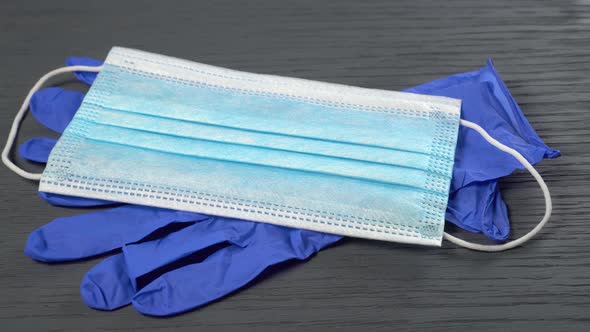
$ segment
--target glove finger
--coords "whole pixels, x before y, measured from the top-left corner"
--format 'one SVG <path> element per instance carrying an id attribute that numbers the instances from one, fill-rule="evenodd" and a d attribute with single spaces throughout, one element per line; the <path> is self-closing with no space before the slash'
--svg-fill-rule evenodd
<path id="1" fill-rule="evenodd" d="M 135 292 L 135 290 L 128 276 L 124 259 L 123 254 L 117 254 L 102 261 L 85 274 L 80 286 L 80 293 L 83 300 L 89 307 L 101 310 L 114 310 L 129 304 Z"/>
<path id="2" fill-rule="evenodd" d="M 253 222 L 232 219 L 216 218 L 211 219 L 200 222 L 173 233 L 157 241 L 153 241 L 134 244 L 124 245 L 123 250 L 129 275 L 133 283 L 141 276 L 200 251 L 218 244 L 226 242 L 242 247 L 246 245 L 252 234 L 257 224 Z"/>
<path id="3" fill-rule="evenodd" d="M 510 230 L 509 220 L 506 206 L 499 191 L 496 180 L 481 182 L 475 182 L 461 188 L 450 194 L 449 201 L 446 212 L 446 220 L 468 231 L 475 233 L 483 233 L 492 240 L 499 241 L 503 241 L 508 238 Z"/>
<path id="4" fill-rule="evenodd" d="M 104 260 L 86 273 L 80 288 L 82 297 L 87 305 L 93 308 L 103 310 L 113 310 L 130 303 L 131 299 L 137 288 L 135 282 L 139 276 L 166 265 L 171 262 L 216 244 L 227 241 L 239 244 L 240 238 L 244 238 L 253 227 L 254 223 L 250 222 L 230 220 L 227 222 L 217 221 L 211 218 L 173 233 L 160 240 L 127 245 L 123 246 L 123 254 L 119 254 Z"/>
<path id="5" fill-rule="evenodd" d="M 502 198 L 498 183 L 497 181 L 491 181 L 492 187 L 485 198 L 481 200 L 483 206 L 486 201 L 483 211 L 481 213 L 482 217 L 483 233 L 489 238 L 498 241 L 507 241 L 510 231 L 510 224 L 506 205 Z M 476 207 L 477 209 L 481 207 Z"/>
<path id="6" fill-rule="evenodd" d="M 212 218 L 173 233 L 160 240 L 128 245 L 123 247 L 123 254 L 119 254 L 104 260 L 86 273 L 80 288 L 82 297 L 87 305 L 93 308 L 103 310 L 113 310 L 123 306 L 129 304 L 137 288 L 136 281 L 138 277 L 153 270 L 160 268 L 171 262 L 219 243 L 227 241 L 233 241 L 241 236 L 246 235 L 247 228 L 242 229 L 234 227 L 222 227 L 224 222 L 215 222 Z M 250 222 L 239 222 L 246 226 L 254 224 Z M 216 223 L 220 227 L 214 227 Z"/>
<path id="7" fill-rule="evenodd" d="M 50 153 L 53 148 L 57 142 L 57 140 L 52 138 L 46 137 L 34 137 L 21 144 L 18 151 L 20 156 L 25 159 L 31 161 L 41 163 L 47 163 Z"/>
<path id="8" fill-rule="evenodd" d="M 56 262 L 74 260 L 97 255 L 119 248 L 128 243 L 140 240 L 161 228 L 176 222 L 194 222 L 204 220 L 207 216 L 198 214 L 157 208 L 132 205 L 126 205 L 112 209 L 68 217 L 58 218 L 46 225 L 39 228 L 30 234 L 24 252 L 33 259 L 46 262 Z"/>
<path id="9" fill-rule="evenodd" d="M 34 93 L 30 102 L 30 110 L 34 117 L 42 124 L 46 127 L 58 133 L 62 133 L 70 122 L 79 108 L 85 95 L 75 91 L 70 91 L 59 88 L 47 88 Z"/>
<path id="10" fill-rule="evenodd" d="M 121 203 L 103 200 L 89 198 L 70 196 L 44 192 L 39 192 L 39 196 L 49 203 L 56 206 L 73 207 L 93 207 L 113 205 L 120 205 Z"/>
<path id="11" fill-rule="evenodd" d="M 270 266 L 292 259 L 304 259 L 323 247 L 340 239 L 342 237 L 308 231 L 296 230 L 265 224 L 261 224 L 257 227 L 254 242 L 245 248 L 232 245 L 216 252 L 200 263 L 188 265 L 164 274 L 136 293 L 131 302 L 139 312 L 149 315 L 162 316 L 176 314 L 199 307 L 242 288 Z M 282 234 L 281 239 L 273 238 L 266 242 L 259 238 L 278 233 Z"/>
<path id="12" fill-rule="evenodd" d="M 188 265 L 164 274 L 136 293 L 132 300 L 134 307 L 143 314 L 158 316 L 172 315 L 202 306 L 212 301 L 239 289 L 261 272 L 264 265 L 256 257 L 252 257 L 247 250 L 236 246 L 230 246 L 216 252 L 201 263 Z"/>
<path id="13" fill-rule="evenodd" d="M 104 65 L 102 61 L 90 58 L 84 57 L 68 57 L 66 60 L 66 65 L 69 66 L 83 65 L 84 66 L 99 66 Z M 92 72 L 88 72 L 78 71 L 73 73 L 77 79 L 89 85 L 93 83 L 96 78 L 98 73 Z"/>

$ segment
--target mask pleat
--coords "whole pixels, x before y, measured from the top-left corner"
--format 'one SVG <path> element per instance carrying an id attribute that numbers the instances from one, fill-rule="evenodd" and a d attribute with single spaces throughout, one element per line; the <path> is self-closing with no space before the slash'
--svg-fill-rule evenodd
<path id="1" fill-rule="evenodd" d="M 428 171 L 414 168 L 383 164 L 361 160 L 348 159 L 329 156 L 325 156 L 244 145 L 237 145 L 233 143 L 222 143 L 213 141 L 152 132 L 143 130 L 131 129 L 109 125 L 103 125 L 98 123 L 87 127 L 86 138 L 109 143 L 122 144 L 135 147 L 198 158 L 215 160 L 222 162 L 242 163 L 264 167 L 274 167 L 289 171 L 317 173 L 334 176 L 340 176 L 360 180 L 379 182 L 392 185 L 408 186 L 423 190 L 427 190 L 424 173 Z"/>
<path id="2" fill-rule="evenodd" d="M 429 135 L 415 136 L 416 132 L 432 133 L 436 131 L 435 123 L 426 117 L 404 116 L 403 110 L 392 109 L 391 112 L 399 111 L 398 116 L 383 112 L 376 112 L 360 108 L 357 110 L 298 101 L 283 97 L 251 94 L 219 88 L 196 86 L 186 86 L 173 82 L 164 82 L 127 73 L 118 72 L 107 88 L 110 94 L 100 97 L 96 102 L 97 106 L 113 109 L 119 109 L 142 114 L 240 129 L 300 137 L 304 137 L 367 146 L 381 147 L 427 154 L 431 153 Z M 404 138 L 414 136 L 411 141 Z M 108 67 L 104 70 L 112 70 Z"/>
<path id="3" fill-rule="evenodd" d="M 108 110 L 103 108 L 94 112 L 100 112 L 100 116 L 87 120 L 103 125 L 127 129 L 135 129 L 155 134 L 171 135 L 184 138 L 229 144 L 246 147 L 276 150 L 285 153 L 300 153 L 322 157 L 340 158 L 394 166 L 407 167 L 427 171 L 431 155 L 382 147 L 368 146 L 303 137 L 288 136 L 271 133 L 216 126 L 217 125 L 204 124 L 167 118 L 161 118 L 123 111 Z"/>

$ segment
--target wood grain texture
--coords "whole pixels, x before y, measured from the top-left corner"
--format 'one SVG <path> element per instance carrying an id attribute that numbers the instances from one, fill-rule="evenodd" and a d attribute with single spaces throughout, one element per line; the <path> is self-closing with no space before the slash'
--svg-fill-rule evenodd
<path id="1" fill-rule="evenodd" d="M 82 211 L 48 206 L 36 196 L 36 184 L 19 178 L 0 166 L 0 220 L 3 230 L 0 239 L 0 329 L 4 331 L 132 331 L 283 331 L 356 331 L 360 330 L 441 331 L 464 329 L 483 331 L 590 331 L 590 104 L 590 1 L 467 0 L 353 1 L 141 1 L 91 1 L 48 1 L 1 1 L 0 6 L 0 128 L 3 138 L 24 95 L 40 75 L 62 64 L 68 54 L 103 58 L 113 45 L 127 46 L 241 70 L 284 75 L 376 88 L 397 90 L 446 75 L 477 69 L 490 56 L 538 134 L 551 146 L 561 149 L 563 158 L 542 163 L 538 168 L 550 187 L 555 206 L 552 220 L 539 236 L 522 248 L 499 254 L 475 253 L 446 244 L 440 249 L 350 239 L 302 264 L 296 264 L 210 306 L 170 319 L 157 319 L 139 315 L 130 307 L 112 313 L 89 310 L 80 300 L 78 286 L 82 277 L 98 260 L 69 264 L 45 265 L 34 262 L 21 253 L 28 233 L 57 216 L 71 215 Z M 502 188 L 513 222 L 513 236 L 523 235 L 542 215 L 542 196 L 531 176 L 520 172 L 502 181 Z M 25 122 L 20 140 L 49 133 L 29 118 Z M 480 236 L 461 234 L 474 240 Z"/>

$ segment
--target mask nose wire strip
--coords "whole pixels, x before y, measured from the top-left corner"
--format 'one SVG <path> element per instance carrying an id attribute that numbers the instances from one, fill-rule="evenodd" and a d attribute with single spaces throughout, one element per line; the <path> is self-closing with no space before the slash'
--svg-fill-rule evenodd
<path id="1" fill-rule="evenodd" d="M 21 107 L 15 117 L 13 122 L 4 148 L 2 152 L 2 162 L 11 170 L 22 177 L 31 180 L 40 180 L 42 174 L 38 173 L 30 173 L 20 168 L 9 159 L 9 154 L 17 135 L 21 123 L 27 112 L 32 95 L 39 90 L 47 80 L 54 76 L 64 73 L 76 71 L 99 72 L 102 68 L 102 66 L 72 66 L 68 67 L 64 67 L 53 70 L 43 76 L 39 80 L 28 93 Z"/>
<path id="2" fill-rule="evenodd" d="M 552 203 L 549 190 L 543 179 L 532 165 L 517 151 L 501 143 L 492 137 L 480 126 L 470 121 L 461 120 L 461 125 L 477 131 L 485 140 L 495 147 L 511 155 L 519 161 L 531 174 L 536 180 L 540 186 L 544 196 L 545 202 L 545 213 L 541 221 L 529 232 L 523 236 L 515 240 L 499 245 L 485 245 L 468 242 L 453 236 L 444 232 L 444 238 L 449 241 L 459 246 L 478 251 L 494 252 L 508 250 L 523 244 L 537 234 L 549 220 L 552 210 Z"/>

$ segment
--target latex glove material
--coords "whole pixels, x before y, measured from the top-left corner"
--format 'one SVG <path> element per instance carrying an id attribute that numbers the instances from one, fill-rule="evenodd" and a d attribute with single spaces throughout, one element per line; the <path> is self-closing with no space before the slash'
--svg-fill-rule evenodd
<path id="1" fill-rule="evenodd" d="M 126 205 L 112 209 L 88 213 L 69 217 L 58 218 L 46 225 L 39 228 L 30 234 L 24 252 L 30 257 L 36 260 L 46 262 L 60 262 L 77 260 L 105 253 L 119 248 L 128 243 L 140 240 L 151 233 L 173 222 L 193 222 L 205 220 L 208 216 L 194 213 L 132 205 Z"/>
<path id="2" fill-rule="evenodd" d="M 28 239 L 25 251 L 27 255 L 39 261 L 50 262 L 77 260 L 122 248 L 122 252 L 104 260 L 88 272 L 83 279 L 80 289 L 83 300 L 90 307 L 103 310 L 112 310 L 131 303 L 140 312 L 151 315 L 171 315 L 199 307 L 239 289 L 246 285 L 269 267 L 293 259 L 303 260 L 325 247 L 339 240 L 339 236 L 272 225 L 156 208 L 127 205 L 110 210 L 57 219 L 33 232 Z M 196 262 L 185 259 L 202 253 L 202 261 Z M 169 267 L 168 271 L 160 272 L 164 267 Z M 170 267 L 174 262 L 181 265 Z"/>
<path id="3" fill-rule="evenodd" d="M 446 220 L 466 230 L 473 232 L 481 232 L 491 239 L 502 241 L 508 238 L 510 229 L 507 209 L 499 190 L 497 179 L 510 174 L 517 169 L 522 169 L 522 165 L 513 158 L 490 145 L 479 135 L 473 131 L 460 126 L 451 188 L 446 214 Z M 560 152 L 547 146 L 538 136 L 527 120 L 494 67 L 492 61 L 488 60 L 486 66 L 477 71 L 462 73 L 439 79 L 405 90 L 411 92 L 436 95 L 462 99 L 462 118 L 480 125 L 491 135 L 503 143 L 517 150 L 534 166 L 544 158 L 555 158 L 560 156 Z"/>
<path id="4" fill-rule="evenodd" d="M 30 161 L 41 163 L 47 163 L 50 153 L 53 148 L 57 142 L 57 139 L 46 137 L 35 137 L 26 141 L 20 145 L 18 151 L 20 156 Z"/>
<path id="5" fill-rule="evenodd" d="M 70 122 L 80 106 L 85 95 L 79 92 L 71 91 L 59 88 L 47 88 L 37 92 L 32 96 L 30 105 L 31 111 L 36 120 L 48 128 L 58 133 L 62 133 Z M 19 155 L 25 159 L 35 162 L 42 163 L 47 163 L 51 151 L 57 142 L 57 139 L 46 137 L 36 137 L 28 140 L 19 146 Z M 88 207 L 121 204 L 103 200 L 61 195 L 51 193 L 39 192 L 40 196 L 52 205 L 71 207 Z M 67 66 L 75 66 L 79 65 L 88 66 L 99 66 L 104 63 L 99 60 L 83 57 L 70 57 L 66 59 Z M 82 82 L 91 85 L 96 78 L 97 73 L 93 72 L 74 72 L 75 77 Z"/>
<path id="6" fill-rule="evenodd" d="M 122 252 L 104 260 L 86 274 L 79 289 L 86 305 L 97 309 L 112 310 L 131 303 L 142 313 L 153 315 L 170 315 L 197 307 L 237 290 L 247 284 L 270 266 L 291 259 L 304 259 L 342 237 L 264 224 L 219 218 L 213 218 L 193 213 L 130 205 L 125 205 L 110 210 L 57 219 L 33 232 L 30 236 L 25 249 L 26 254 L 39 261 L 54 262 L 77 260 L 109 252 L 121 248 Z M 113 204 L 112 202 L 59 195 L 48 193 L 39 193 L 43 198 L 56 205 L 75 206 L 91 206 Z M 35 155 L 38 161 L 46 161 L 55 143 L 49 139 L 34 139 L 21 147 L 21 155 Z M 77 109 L 71 101 L 59 102 L 59 97 L 50 101 L 72 111 L 59 113 L 66 118 L 56 120 L 68 123 Z M 198 264 L 185 260 L 196 254 L 207 258 Z M 76 97 L 72 94 L 57 94 L 52 92 L 40 97 L 53 95 L 68 99 Z M 53 126 L 54 130 L 64 130 L 65 126 Z M 44 120 L 53 121 L 55 117 L 47 116 Z M 87 77 L 82 77 L 88 83 L 93 82 Z M 167 281 L 178 280 L 182 285 Z M 49 100 L 49 98 L 40 98 L 36 100 Z M 30 146 L 42 147 L 36 150 Z"/>
<path id="7" fill-rule="evenodd" d="M 103 63 L 103 61 L 91 58 L 85 57 L 68 57 L 66 60 L 66 66 L 75 66 L 79 65 L 86 66 L 101 66 Z M 83 71 L 81 72 L 73 72 L 77 79 L 89 85 L 93 83 L 96 78 L 98 74 L 95 72 L 87 72 Z"/>
<path id="8" fill-rule="evenodd" d="M 73 117 L 80 106 L 84 97 L 83 93 L 65 90 L 60 88 L 49 87 L 39 91 L 34 94 L 31 99 L 30 108 L 31 112 L 36 119 L 38 121 L 46 127 L 58 133 L 62 133 L 70 122 Z"/>
<path id="9" fill-rule="evenodd" d="M 517 150 L 533 165 L 545 158 L 555 158 L 560 156 L 560 151 L 550 148 L 542 141 L 528 122 L 494 67 L 492 61 L 488 60 L 487 65 L 479 70 L 446 77 L 405 90 L 409 92 L 443 96 L 462 99 L 462 113 L 461 118 L 478 124 L 492 136 L 502 143 Z M 515 169 L 523 169 L 522 165 L 511 156 L 493 147 L 474 131 L 464 127 L 459 128 L 459 142 L 456 150 L 453 177 L 450 190 L 453 192 L 473 182 L 492 180 L 511 174 Z"/>
<path id="10" fill-rule="evenodd" d="M 73 117 L 80 106 L 84 97 L 84 93 L 57 88 L 46 88 L 34 94 L 30 103 L 30 110 L 34 117 L 42 124 L 55 132 L 62 133 L 65 129 Z M 79 65 L 86 66 L 98 66 L 102 65 L 102 61 L 94 59 L 82 57 L 70 57 L 66 59 L 67 66 L 75 66 Z M 74 72 L 74 75 L 81 81 L 89 85 L 93 83 L 97 75 L 95 72 Z"/>
<path id="11" fill-rule="evenodd" d="M 508 174 L 520 166 L 510 157 L 494 149 L 480 137 L 461 128 L 455 156 L 455 166 L 446 216 L 447 220 L 466 230 L 473 232 L 481 232 L 493 240 L 506 240 L 509 234 L 509 224 L 506 207 L 495 181 L 499 174 Z M 463 100 L 462 117 L 480 123 L 488 131 L 499 131 L 506 126 L 504 133 L 512 133 L 513 137 L 506 134 L 498 136 L 507 139 L 503 142 L 511 146 L 511 142 L 519 142 L 520 152 L 534 164 L 541 160 L 543 156 L 554 157 L 559 155 L 558 151 L 549 149 L 537 136 L 510 95 L 489 60 L 487 66 L 478 71 L 455 75 L 411 88 L 405 91 L 455 97 Z M 43 93 L 41 100 L 48 100 L 46 104 L 36 103 L 36 117 L 44 124 L 56 128 L 52 122 L 69 123 L 75 112 L 71 108 L 80 98 L 74 95 L 51 93 Z M 45 162 L 41 156 L 48 156 L 52 147 L 51 142 L 34 138 L 20 153 L 24 158 L 38 162 Z M 87 199 L 53 194 L 40 194 L 54 205 L 81 206 L 112 204 L 112 202 L 96 200 L 90 203 Z M 497 163 L 482 164 L 477 162 L 484 157 L 476 152 L 487 149 L 487 156 L 511 161 L 507 164 Z M 73 65 L 79 64 L 84 65 L 89 63 L 76 63 L 76 58 L 70 58 L 67 63 Z M 545 154 L 538 153 L 544 146 Z M 47 110 L 43 110 L 43 105 L 48 105 Z M 536 155 L 526 151 L 537 151 Z M 60 98 L 47 98 L 54 95 Z M 61 109 L 65 111 L 53 111 Z"/>
<path id="12" fill-rule="evenodd" d="M 502 198 L 497 179 L 481 182 L 473 182 L 451 193 L 449 199 L 449 203 L 447 207 L 446 220 L 467 230 L 476 233 L 481 231 L 491 239 L 499 240 L 504 240 L 508 238 L 510 225 L 506 206 Z"/>
<path id="13" fill-rule="evenodd" d="M 80 197 L 62 195 L 58 194 L 43 192 L 39 192 L 39 196 L 51 204 L 56 206 L 73 207 L 96 207 L 100 206 L 121 205 L 122 203 L 103 200 Z"/>
<path id="14" fill-rule="evenodd" d="M 306 257 L 310 250 L 318 250 L 327 245 L 313 237 L 302 252 L 263 250 L 270 258 L 264 256 L 262 263 L 247 257 L 262 257 L 256 246 L 243 247 L 243 237 L 228 236 L 224 238 L 207 237 L 211 229 L 207 226 L 197 227 L 192 218 L 200 220 L 199 224 L 207 225 L 197 214 L 135 206 L 123 206 L 109 211 L 58 219 L 33 233 L 27 245 L 26 253 L 35 259 L 54 262 L 79 259 L 122 248 L 122 253 L 107 259 L 87 273 L 81 287 L 81 293 L 85 302 L 91 307 L 108 310 L 122 306 L 132 302 L 139 311 L 154 315 L 164 315 L 176 313 L 203 305 L 212 300 L 240 288 L 254 278 L 271 263 L 285 257 Z M 509 229 L 506 210 L 495 182 L 490 182 L 479 187 L 474 184 L 461 188 L 451 195 L 447 216 L 457 216 L 451 222 L 458 223 L 468 230 L 502 235 L 499 229 Z M 178 262 L 193 255 L 206 252 L 208 248 L 215 247 L 222 238 L 227 240 L 231 245 L 215 252 L 200 263 L 187 264 L 166 273 L 161 272 L 164 267 Z M 114 203 L 45 193 L 40 194 L 52 204 L 70 206 L 87 206 Z M 20 153 L 25 156 L 37 153 L 37 160 L 42 161 L 38 153 L 44 150 L 47 157 L 52 146 L 44 142 L 37 151 L 30 146 Z M 205 239 L 194 241 L 177 241 L 194 237 L 203 229 L 208 229 Z M 232 275 L 232 283 L 220 283 L 220 279 L 210 275 L 214 270 L 216 276 Z M 178 223 L 188 227 L 171 233 L 168 229 Z M 465 207 L 473 208 L 481 205 L 485 207 L 473 209 L 480 214 L 469 213 Z M 333 243 L 341 237 L 330 235 L 326 242 Z M 497 227 L 492 221 L 498 222 L 498 218 L 506 222 Z M 280 249 L 289 243 L 285 242 L 273 245 Z M 485 193 L 496 193 L 487 202 Z M 69 116 L 73 116 L 74 112 L 55 112 Z M 203 281 L 202 274 L 211 277 Z M 52 114 L 40 111 L 36 114 Z M 60 97 L 51 101 L 59 102 Z M 310 232 L 319 236 L 324 234 Z M 264 224 L 267 227 L 279 227 Z M 154 256 L 162 259 L 153 260 Z"/>

